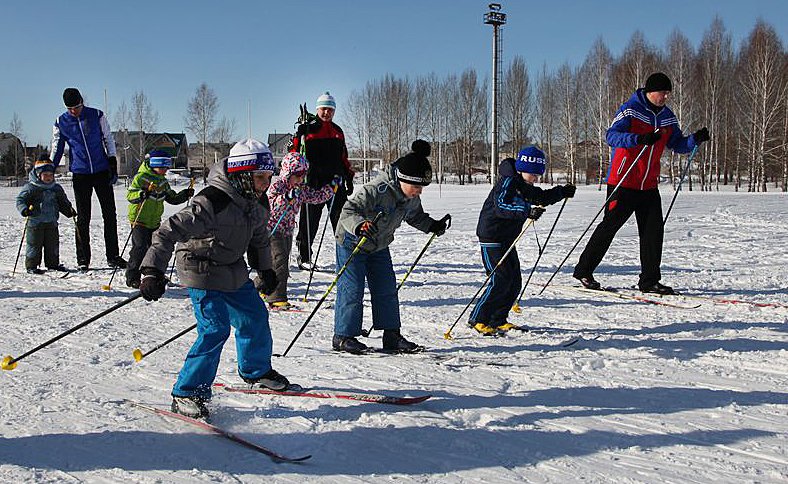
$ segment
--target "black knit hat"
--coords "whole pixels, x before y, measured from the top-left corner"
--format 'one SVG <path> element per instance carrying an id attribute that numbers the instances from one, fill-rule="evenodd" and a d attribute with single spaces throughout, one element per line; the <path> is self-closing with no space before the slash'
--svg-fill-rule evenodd
<path id="1" fill-rule="evenodd" d="M 657 72 L 652 74 L 647 78 L 644 89 L 646 93 L 660 91 L 672 91 L 672 85 L 671 81 L 668 76 L 661 72 Z"/>
<path id="2" fill-rule="evenodd" d="M 432 173 L 431 166 L 427 158 L 432 150 L 429 143 L 423 140 L 415 140 L 411 146 L 411 152 L 395 161 L 397 176 L 397 180 L 413 185 L 426 186 L 430 184 L 432 180 Z"/>
<path id="3" fill-rule="evenodd" d="M 83 99 L 78 89 L 76 88 L 66 88 L 63 93 L 63 100 L 66 108 L 73 108 L 78 106 L 83 103 Z"/>

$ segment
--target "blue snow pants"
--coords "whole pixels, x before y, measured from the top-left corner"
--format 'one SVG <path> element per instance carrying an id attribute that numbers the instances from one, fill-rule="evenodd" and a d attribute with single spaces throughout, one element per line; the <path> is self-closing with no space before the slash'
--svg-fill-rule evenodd
<path id="1" fill-rule="evenodd" d="M 337 282 L 337 292 L 335 308 L 335 335 L 353 337 L 361 335 L 363 312 L 363 303 L 365 280 L 368 284 L 371 297 L 373 328 L 377 330 L 390 329 L 399 329 L 401 325 L 395 275 L 389 249 L 387 247 L 371 253 L 358 251 Z M 336 244 L 336 261 L 338 270 L 347 262 L 358 240 L 355 236 L 347 235 L 344 245 Z"/>
<path id="2" fill-rule="evenodd" d="M 211 396 L 211 387 L 216 375 L 223 346 L 230 334 L 230 327 L 234 326 L 239 374 L 247 378 L 259 378 L 271 369 L 272 340 L 267 309 L 250 279 L 240 289 L 230 292 L 190 288 L 188 289 L 197 323 L 198 336 L 188 354 L 172 391 L 172 396 L 195 396 L 208 400 Z"/>

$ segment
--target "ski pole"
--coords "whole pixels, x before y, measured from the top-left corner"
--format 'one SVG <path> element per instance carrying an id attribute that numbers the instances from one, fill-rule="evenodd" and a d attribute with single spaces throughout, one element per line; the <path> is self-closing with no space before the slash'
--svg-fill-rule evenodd
<path id="1" fill-rule="evenodd" d="M 337 185 L 334 190 L 334 194 L 329 205 L 327 217 L 315 256 L 310 272 L 310 275 L 306 289 L 303 301 L 307 303 L 309 292 L 313 278 L 314 273 L 317 266 L 317 262 L 322 245 L 325 233 L 328 226 L 331 220 L 331 215 L 336 197 Z M 311 249 L 311 243 L 310 246 Z"/>
<path id="2" fill-rule="evenodd" d="M 362 236 L 355 246 L 351 254 L 339 271 L 328 288 L 325 292 L 292 340 L 282 354 L 274 354 L 274 356 L 282 357 L 286 356 L 289 351 L 305 329 L 308 324 L 314 316 L 319 308 L 326 299 L 332 290 L 336 285 L 338 280 L 345 271 L 353 259 L 360 251 L 362 247 L 368 240 L 366 236 Z M 383 212 L 379 212 L 375 217 L 372 223 L 375 224 L 383 214 Z"/>
<path id="3" fill-rule="evenodd" d="M 437 234 L 433 233 L 421 251 L 417 256 L 415 260 L 403 277 L 397 287 L 397 293 L 414 269 L 417 264 L 428 248 L 434 239 L 436 238 Z M 374 328 L 371 328 L 367 330 L 362 330 L 362 336 L 368 337 L 371 333 Z M 449 227 L 451 222 L 449 218 Z"/>
<path id="4" fill-rule="evenodd" d="M 123 247 L 120 253 L 120 258 L 124 254 L 133 233 L 133 230 L 136 225 L 140 215 L 146 202 L 149 199 L 146 197 L 140 205 L 134 220 L 131 224 L 131 228 Z M 109 281 L 106 285 L 102 286 L 102 290 L 106 291 L 111 290 L 111 285 L 118 268 L 116 264 L 113 270 Z M 151 182 L 148 187 L 149 188 L 154 184 Z"/>
<path id="5" fill-rule="evenodd" d="M 624 174 L 608 196 L 602 206 L 593 218 L 576 242 L 544 285 L 538 294 L 541 295 L 549 285 L 560 270 L 586 234 L 600 214 L 603 212 L 607 205 L 618 190 L 622 183 L 637 164 L 639 160 L 649 146 L 645 144 L 636 157 L 634 161 Z M 659 128 L 655 132 L 659 132 Z M 626 160 L 621 163 L 624 164 Z"/>
<path id="6" fill-rule="evenodd" d="M 174 269 L 175 271 L 176 262 L 177 261 L 173 260 L 173 264 L 170 268 L 169 274 L 168 281 L 172 281 L 173 277 Z M 195 179 L 194 177 L 190 177 L 189 189 L 193 189 Z M 188 203 L 190 199 L 192 197 L 190 196 L 186 203 L 188 207 Z"/>
<path id="7" fill-rule="evenodd" d="M 29 215 L 25 217 L 25 223 L 23 229 L 22 235 L 19 246 L 14 266 L 12 271 L 12 275 L 15 275 L 15 272 L 21 252 L 23 244 L 25 240 L 26 231 L 29 221 Z M 33 209 L 33 205 L 29 205 L 27 209 L 31 210 Z"/>
<path id="8" fill-rule="evenodd" d="M 668 209 L 663 220 L 663 227 L 666 222 L 676 200 L 678 194 L 681 189 L 684 180 L 689 171 L 691 165 L 695 155 L 697 153 L 699 145 L 696 145 L 693 149 L 688 158 L 688 160 L 680 176 L 680 180 L 678 185 L 675 191 Z"/>
<path id="9" fill-rule="evenodd" d="M 540 247 L 538 256 L 520 293 L 511 310 L 519 314 L 521 310 L 519 303 L 523 296 L 545 250 L 560 217 L 569 198 L 565 198 L 556 217 L 545 241 L 544 245 Z"/>
<path id="10" fill-rule="evenodd" d="M 533 224 L 534 219 L 529 218 L 528 221 L 515 239 L 503 255 L 499 261 L 487 276 L 483 283 L 479 288 L 454 322 L 444 334 L 444 339 L 452 339 L 451 332 L 480 293 L 494 274 L 498 268 L 503 262 L 514 248 L 527 229 Z"/>
<path id="11" fill-rule="evenodd" d="M 198 325 L 196 323 L 191 326 L 183 330 L 174 336 L 161 343 L 144 353 L 138 348 L 134 349 L 132 353 L 135 361 L 138 362 L 147 356 L 176 340 L 195 329 Z"/>
<path id="12" fill-rule="evenodd" d="M 142 293 L 138 293 L 120 302 L 92 317 L 73 327 L 30 350 L 16 358 L 9 355 L 4 358 L 0 364 L 1 370 L 12 370 L 16 368 L 17 362 L 63 338 L 64 337 L 80 329 L 110 313 L 124 306 L 141 297 Z"/>

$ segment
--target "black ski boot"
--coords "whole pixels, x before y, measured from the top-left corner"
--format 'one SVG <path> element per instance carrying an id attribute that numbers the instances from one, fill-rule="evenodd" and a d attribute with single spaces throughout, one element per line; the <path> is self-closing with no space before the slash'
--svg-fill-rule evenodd
<path id="1" fill-rule="evenodd" d="M 183 397 L 173 395 L 171 407 L 171 412 L 193 418 L 207 421 L 209 418 L 209 412 L 205 404 L 208 400 L 195 396 Z"/>
<path id="2" fill-rule="evenodd" d="M 596 290 L 601 290 L 601 284 L 594 279 L 592 275 L 580 277 L 576 276 L 572 276 L 579 280 L 583 287 L 587 289 Z"/>
<path id="3" fill-rule="evenodd" d="M 271 369 L 261 377 L 257 378 L 247 378 L 239 374 L 243 380 L 245 382 L 250 385 L 251 388 L 264 388 L 276 391 L 282 391 L 288 389 L 291 385 L 288 379 L 273 369 Z"/>
<path id="4" fill-rule="evenodd" d="M 368 353 L 370 348 L 353 337 L 334 335 L 332 339 L 332 348 L 336 351 L 345 352 L 358 355 Z"/>
<path id="5" fill-rule="evenodd" d="M 46 271 L 36 267 L 37 268 L 27 268 L 26 271 L 28 274 L 39 275 L 44 274 Z"/>
<path id="6" fill-rule="evenodd" d="M 641 286 L 640 288 L 641 292 L 646 293 L 652 293 L 662 295 L 674 295 L 676 294 L 672 287 L 664 285 L 658 282 L 653 285 L 649 286 Z"/>
<path id="7" fill-rule="evenodd" d="M 118 255 L 119 256 L 109 257 L 107 258 L 107 262 L 110 268 L 118 268 L 123 269 L 127 268 L 127 261 Z"/>
<path id="8" fill-rule="evenodd" d="M 383 335 L 383 351 L 395 353 L 417 353 L 423 351 L 424 347 L 409 341 L 402 336 L 399 329 L 385 329 Z"/>

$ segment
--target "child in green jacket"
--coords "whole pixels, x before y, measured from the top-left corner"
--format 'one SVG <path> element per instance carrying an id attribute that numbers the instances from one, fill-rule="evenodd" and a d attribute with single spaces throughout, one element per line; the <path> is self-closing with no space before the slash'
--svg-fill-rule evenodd
<path id="1" fill-rule="evenodd" d="M 171 189 L 165 176 L 172 164 L 171 158 L 165 151 L 155 150 L 149 153 L 130 184 L 126 197 L 129 202 L 128 217 L 132 227 L 131 232 L 132 245 L 126 272 L 126 283 L 128 287 L 139 288 L 140 276 L 139 266 L 151 244 L 152 234 L 160 226 L 165 202 L 175 205 L 186 202 L 194 193 L 194 189 L 190 187 L 176 193 Z"/>

